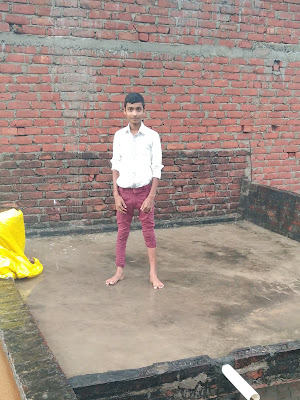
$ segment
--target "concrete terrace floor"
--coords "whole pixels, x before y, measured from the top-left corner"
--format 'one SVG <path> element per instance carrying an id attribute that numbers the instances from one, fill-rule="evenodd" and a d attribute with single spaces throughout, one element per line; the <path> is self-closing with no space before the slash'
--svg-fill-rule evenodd
<path id="1" fill-rule="evenodd" d="M 148 366 L 156 362 L 169 361 L 203 355 L 207 355 L 213 358 L 224 356 L 234 349 L 251 346 L 272 344 L 300 339 L 300 243 L 271 232 L 245 221 L 240 222 L 162 229 L 157 229 L 159 272 L 159 277 L 166 284 L 162 291 L 154 291 L 149 282 L 147 255 L 141 231 L 132 231 L 128 243 L 126 272 L 125 279 L 114 286 L 106 287 L 105 281 L 114 271 L 114 253 L 116 232 L 81 235 L 73 235 L 27 239 L 26 255 L 38 257 L 44 266 L 44 272 L 37 278 L 17 281 L 17 287 L 29 306 L 45 338 L 67 377 Z"/>

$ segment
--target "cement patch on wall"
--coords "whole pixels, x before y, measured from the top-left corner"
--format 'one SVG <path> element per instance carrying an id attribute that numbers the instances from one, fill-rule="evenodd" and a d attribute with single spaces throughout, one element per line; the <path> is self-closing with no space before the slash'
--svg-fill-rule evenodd
<path id="1" fill-rule="evenodd" d="M 193 45 L 160 43 L 159 46 L 155 43 L 141 42 L 134 42 L 123 40 L 104 40 L 87 38 L 78 40 L 78 38 L 66 37 L 41 37 L 23 34 L 21 35 L 10 32 L 0 33 L 0 44 L 5 45 L 32 46 L 42 47 L 46 46 L 63 49 L 90 49 L 99 53 L 99 57 L 107 51 L 120 54 L 140 52 L 150 52 L 154 55 L 163 55 L 165 60 L 167 54 L 170 59 L 174 56 L 183 55 L 194 55 L 206 57 L 225 57 L 260 58 L 273 60 L 278 59 L 289 61 L 300 61 L 300 45 L 289 45 L 277 43 L 270 43 L 267 47 L 263 44 L 257 43 L 253 49 L 235 48 L 217 45 Z"/>

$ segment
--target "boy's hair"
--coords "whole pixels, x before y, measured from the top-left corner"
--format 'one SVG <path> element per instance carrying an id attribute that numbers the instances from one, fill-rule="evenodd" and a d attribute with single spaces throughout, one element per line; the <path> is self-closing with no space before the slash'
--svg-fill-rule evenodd
<path id="1" fill-rule="evenodd" d="M 138 103 L 142 103 L 144 109 L 145 107 L 145 103 L 144 99 L 142 95 L 138 93 L 130 93 L 125 97 L 124 104 L 124 109 L 126 109 L 126 107 L 127 103 L 131 104 Z"/>

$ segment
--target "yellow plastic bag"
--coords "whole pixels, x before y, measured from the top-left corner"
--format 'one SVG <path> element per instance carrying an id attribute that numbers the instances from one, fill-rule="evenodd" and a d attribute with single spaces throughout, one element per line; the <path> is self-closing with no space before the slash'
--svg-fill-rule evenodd
<path id="1" fill-rule="evenodd" d="M 22 211 L 14 209 L 7 210 L 9 211 L 0 212 L 0 278 L 4 279 L 9 278 L 26 278 L 38 276 L 43 271 L 43 267 L 39 260 L 35 258 L 33 258 L 34 263 L 30 262 L 24 253 L 25 247 L 25 229 L 23 215 Z"/>

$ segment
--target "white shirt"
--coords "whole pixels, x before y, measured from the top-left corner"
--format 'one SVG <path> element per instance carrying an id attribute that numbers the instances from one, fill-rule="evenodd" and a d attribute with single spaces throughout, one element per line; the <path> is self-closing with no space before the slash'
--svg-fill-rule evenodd
<path id="1" fill-rule="evenodd" d="M 119 130 L 115 134 L 113 144 L 113 156 L 111 160 L 112 168 L 110 169 L 119 171 L 119 176 L 117 180 L 117 186 L 124 188 L 137 188 L 145 186 L 151 182 L 153 177 L 161 179 L 161 171 L 163 167 L 162 162 L 162 154 L 160 138 L 158 133 L 142 124 L 137 134 L 133 135 L 131 133 L 129 125 Z"/>

